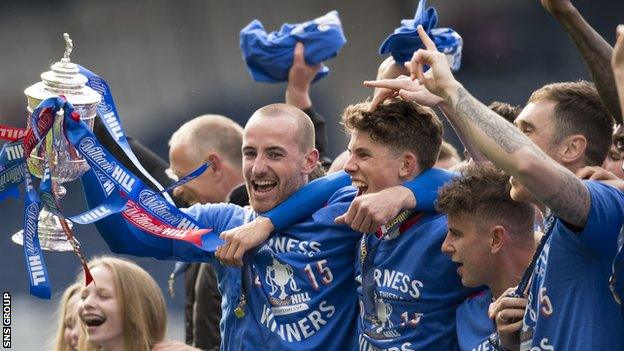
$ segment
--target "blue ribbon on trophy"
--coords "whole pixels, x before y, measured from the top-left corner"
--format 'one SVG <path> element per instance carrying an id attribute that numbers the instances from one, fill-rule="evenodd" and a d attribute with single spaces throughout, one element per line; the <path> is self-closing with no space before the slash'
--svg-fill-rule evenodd
<path id="1" fill-rule="evenodd" d="M 188 241 L 206 250 L 213 250 L 223 242 L 209 229 L 196 229 L 200 226 L 191 218 L 173 206 L 167 191 L 192 180 L 208 168 L 210 164 L 203 165 L 189 175 L 165 189 L 147 173 L 131 150 L 119 119 L 113 98 L 107 83 L 94 73 L 71 62 L 69 57 L 74 46 L 68 34 L 64 34 L 66 46 L 63 58 L 41 75 L 42 81 L 28 87 L 25 92 L 29 102 L 28 129 L 0 125 L 0 140 L 7 141 L 0 150 L 0 200 L 12 196 L 19 197 L 18 185 L 23 181 L 26 186 L 26 196 L 23 234 L 17 232 L 13 237 L 13 241 L 24 244 L 25 258 L 30 277 L 31 293 L 37 297 L 50 298 L 50 288 L 42 250 L 74 250 L 83 265 L 87 285 L 91 279 L 86 262 L 71 229 L 71 222 L 87 225 L 114 213 L 121 213 L 126 220 L 146 232 L 142 240 L 151 240 L 152 235 Z M 87 165 L 92 168 L 106 196 L 102 204 L 75 216 L 69 217 L 64 216 L 58 201 L 64 190 L 60 184 L 77 179 L 87 169 Z M 148 187 L 101 146 L 85 122 L 90 123 L 98 113 L 108 131 L 134 165 L 159 191 L 154 191 Z M 33 186 L 32 175 L 41 178 L 39 193 Z M 68 100 L 76 102 L 76 109 Z"/>
<path id="2" fill-rule="evenodd" d="M 38 217 L 40 209 L 40 199 L 32 184 L 32 180 L 29 172 L 26 163 L 19 164 L 23 169 L 25 187 L 26 191 L 24 211 L 24 241 L 23 245 L 24 255 L 29 277 L 30 294 L 43 299 L 50 299 L 51 293 L 50 281 L 38 237 Z"/>
<path id="3" fill-rule="evenodd" d="M 23 147 L 23 152 L 9 160 L 6 143 L 0 155 L 4 169 L 0 173 L 0 181 L 7 179 L 2 184 L 15 188 L 23 179 L 26 185 L 27 199 L 25 205 L 24 228 L 24 251 L 30 278 L 30 290 L 33 295 L 42 298 L 50 298 L 49 280 L 37 234 L 38 216 L 42 197 L 45 198 L 44 204 L 48 210 L 60 218 L 62 226 L 86 270 L 87 284 L 90 282 L 88 268 L 71 230 L 68 226 L 56 199 L 47 159 L 44 157 L 45 165 L 44 172 L 40 186 L 41 198 L 33 186 L 31 177 L 23 155 L 29 155 L 33 148 L 40 143 L 51 129 L 58 111 L 62 108 L 64 112 L 63 120 L 65 135 L 92 168 L 98 172 L 102 187 L 113 185 L 114 189 L 102 205 L 69 218 L 73 222 L 80 224 L 92 223 L 109 215 L 126 210 L 130 201 L 138 205 L 139 214 L 145 213 L 153 220 L 152 227 L 140 227 L 152 234 L 191 242 L 204 249 L 213 251 L 223 242 L 209 230 L 195 230 L 199 227 L 196 222 L 165 200 L 159 192 L 154 192 L 142 183 L 140 179 L 130 172 L 102 147 L 69 102 L 63 96 L 43 100 L 30 116 L 31 126 L 24 138 L 13 145 Z M 190 181 L 198 176 L 211 165 L 205 164 L 163 191 L 166 191 Z M 137 206 L 132 210 L 137 211 Z"/>
<path id="4" fill-rule="evenodd" d="M 122 197 L 127 197 L 128 201 L 122 211 L 126 219 L 132 224 L 153 235 L 190 242 L 207 251 L 213 251 L 224 242 L 210 230 L 196 230 L 201 227 L 195 220 L 181 211 L 163 198 L 159 193 L 152 190 L 114 158 L 97 140 L 93 134 L 79 118 L 71 117 L 66 112 L 65 127 L 68 139 L 87 162 L 89 166 L 115 185 Z M 183 177 L 184 182 L 188 182 L 205 170 L 210 165 L 203 165 L 191 175 Z M 99 217 L 91 222 L 104 218 L 111 213 Z M 137 218 L 141 218 L 142 222 L 132 221 Z M 104 203 L 108 203 L 110 196 Z"/>
<path id="5" fill-rule="evenodd" d="M 141 164 L 132 150 L 129 144 L 121 123 L 111 91 L 106 81 L 96 74 L 84 67 L 77 65 L 81 74 L 87 77 L 87 86 L 99 93 L 102 98 L 97 106 L 98 114 L 109 133 L 138 170 L 160 190 L 163 190 L 162 185 L 147 172 Z M 162 194 L 169 202 L 174 203 L 166 192 Z"/>
<path id="6" fill-rule="evenodd" d="M 0 151 L 0 201 L 10 197 L 19 198 L 19 191 L 17 186 L 23 181 L 23 170 L 21 166 L 23 159 L 23 150 L 21 141 L 14 141 L 16 142 L 5 143 Z"/>

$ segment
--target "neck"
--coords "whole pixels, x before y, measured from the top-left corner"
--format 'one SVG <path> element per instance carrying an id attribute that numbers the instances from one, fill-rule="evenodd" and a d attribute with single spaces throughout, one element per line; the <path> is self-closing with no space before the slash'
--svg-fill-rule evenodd
<path id="1" fill-rule="evenodd" d="M 509 250 L 500 253 L 499 257 L 501 258 L 497 264 L 498 268 L 494 273 L 491 281 L 487 283 L 487 285 L 491 291 L 494 298 L 497 298 L 503 294 L 508 288 L 517 286 L 520 280 L 531 260 L 534 249 L 534 245 L 531 245 L 533 250 L 526 248 L 521 248 Z"/>
<path id="2" fill-rule="evenodd" d="M 234 168 L 228 168 L 223 179 L 223 184 L 220 188 L 225 192 L 222 195 L 223 201 L 225 201 L 230 192 L 236 188 L 240 185 L 244 183 L 244 180 L 242 176 L 242 171 L 238 170 Z"/>

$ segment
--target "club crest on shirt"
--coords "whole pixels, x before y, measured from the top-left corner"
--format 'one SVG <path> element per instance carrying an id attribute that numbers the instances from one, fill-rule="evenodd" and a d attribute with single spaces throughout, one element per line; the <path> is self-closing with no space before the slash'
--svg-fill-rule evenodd
<path id="1" fill-rule="evenodd" d="M 288 264 L 284 264 L 273 258 L 272 264 L 266 267 L 265 281 L 271 290 L 269 300 L 272 306 L 272 311 L 274 315 L 284 315 L 306 310 L 310 307 L 306 302 L 311 300 L 308 292 L 301 292 L 301 290 L 297 285 L 292 267 Z"/>

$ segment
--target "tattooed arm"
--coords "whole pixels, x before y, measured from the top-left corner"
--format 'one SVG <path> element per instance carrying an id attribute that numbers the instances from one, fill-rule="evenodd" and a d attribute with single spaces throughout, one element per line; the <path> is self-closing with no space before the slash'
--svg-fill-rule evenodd
<path id="1" fill-rule="evenodd" d="M 537 200 L 549 208 L 560 218 L 575 227 L 582 228 L 586 223 L 590 205 L 590 195 L 585 185 L 568 170 L 551 159 L 519 130 L 470 95 L 459 82 L 454 79 L 444 55 L 438 52 L 435 45 L 420 27 L 419 34 L 427 49 L 416 51 L 410 65 L 413 80 L 382 80 L 374 82 L 365 82 L 366 86 L 382 87 L 395 89 L 402 98 L 430 105 L 439 105 L 451 123 L 465 135 L 493 163 L 511 175 L 529 190 Z M 422 73 L 424 64 L 433 67 L 426 74 Z M 437 96 L 437 100 L 431 99 L 429 91 Z"/>
<path id="2" fill-rule="evenodd" d="M 472 96 L 459 83 L 453 87 L 446 89 L 445 100 L 441 105 L 450 122 L 463 130 L 486 157 L 499 167 L 514 177 L 517 181 L 523 185 L 542 203 L 553 211 L 558 217 L 577 228 L 583 228 L 587 220 L 590 204 L 590 195 L 584 184 L 570 171 L 550 158 L 520 131 L 477 100 Z"/>
<path id="3" fill-rule="evenodd" d="M 622 116 L 617 94 L 613 72 L 610 66 L 610 62 L 613 51 L 613 49 L 600 34 L 595 31 L 585 20 L 570 0 L 540 0 L 543 7 L 556 19 L 560 22 L 574 42 L 588 67 L 601 99 L 605 106 L 618 123 L 622 123 Z"/>
<path id="4" fill-rule="evenodd" d="M 624 108 L 624 25 L 618 25 L 616 32 L 616 36 L 617 40 L 615 46 L 614 52 L 611 61 L 612 68 L 615 76 L 617 89 L 618 90 L 621 108 Z"/>

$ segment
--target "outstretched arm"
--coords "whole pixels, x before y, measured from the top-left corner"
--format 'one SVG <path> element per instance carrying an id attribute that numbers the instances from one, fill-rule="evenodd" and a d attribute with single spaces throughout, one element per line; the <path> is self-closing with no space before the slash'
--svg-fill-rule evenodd
<path id="1" fill-rule="evenodd" d="M 615 77 L 615 81 L 619 98 L 620 107 L 624 109 L 624 25 L 620 24 L 616 30 L 616 35 L 617 39 L 611 62 L 612 67 Z"/>
<path id="2" fill-rule="evenodd" d="M 444 55 L 438 52 L 433 42 L 426 34 L 423 29 L 419 27 L 419 34 L 428 49 L 415 52 L 411 65 L 412 78 L 418 80 L 402 80 L 371 82 L 364 83 L 370 86 L 391 88 L 397 90 L 402 97 L 418 101 L 420 93 L 414 87 L 421 83 L 431 92 L 440 98 L 439 106 L 443 109 L 450 122 L 473 142 L 476 147 L 493 163 L 511 175 L 522 184 L 540 201 L 547 206 L 561 219 L 578 228 L 583 228 L 587 220 L 590 204 L 590 195 L 585 185 L 568 170 L 551 159 L 530 140 L 517 129 L 477 100 L 454 78 Z M 432 69 L 423 74 L 423 65 L 429 65 Z"/>
<path id="3" fill-rule="evenodd" d="M 614 74 L 610 66 L 610 62 L 613 52 L 613 48 L 606 42 L 604 38 L 593 29 L 585 20 L 570 0 L 540 0 L 542 6 L 558 20 L 573 40 L 588 67 L 601 99 L 608 110 L 619 123 L 623 123 L 620 104 L 618 102 L 618 95 L 615 86 Z"/>
<path id="4" fill-rule="evenodd" d="M 111 215 L 95 223 L 97 230 L 112 251 L 119 254 L 125 254 L 144 257 L 151 257 L 159 259 L 193 262 L 211 261 L 214 257 L 213 253 L 206 251 L 195 245 L 185 241 L 171 239 L 149 234 L 128 223 L 123 217 L 121 213 Z M 242 209 L 233 205 L 220 204 L 207 206 L 196 205 L 184 211 L 204 226 L 212 229 L 215 234 L 219 235 L 221 231 L 242 224 L 244 213 Z M 81 178 L 85 194 L 90 209 L 102 203 L 106 197 L 94 172 L 90 170 Z"/>

